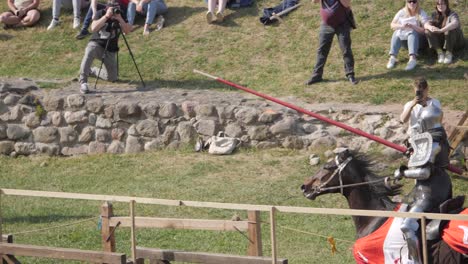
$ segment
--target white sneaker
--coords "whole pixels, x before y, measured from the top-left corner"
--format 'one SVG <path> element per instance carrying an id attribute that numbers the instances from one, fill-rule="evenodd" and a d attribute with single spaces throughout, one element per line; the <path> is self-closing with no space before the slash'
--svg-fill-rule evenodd
<path id="1" fill-rule="evenodd" d="M 80 93 L 85 94 L 89 93 L 89 91 L 88 84 L 86 83 L 82 83 L 80 86 Z"/>
<path id="2" fill-rule="evenodd" d="M 74 17 L 73 24 L 73 29 L 75 29 L 79 28 L 80 24 L 80 17 Z"/>
<path id="3" fill-rule="evenodd" d="M 443 63 L 445 58 L 445 54 L 442 52 L 438 54 L 438 61 L 436 62 L 440 63 Z"/>
<path id="4" fill-rule="evenodd" d="M 452 53 L 448 52 L 447 52 L 445 57 L 443 61 L 444 64 L 448 64 L 452 63 L 453 57 Z"/>
<path id="5" fill-rule="evenodd" d="M 164 17 L 162 15 L 158 15 L 156 19 L 156 31 L 158 31 L 162 29 L 164 25 L 165 21 Z"/>
<path id="6" fill-rule="evenodd" d="M 60 22 L 59 21 L 58 19 L 52 19 L 51 22 L 47 28 L 47 30 L 50 30 L 58 26 Z"/>
<path id="7" fill-rule="evenodd" d="M 407 65 L 405 69 L 407 71 L 413 70 L 416 67 L 417 63 L 416 59 L 410 59 L 407 64 Z"/>
<path id="8" fill-rule="evenodd" d="M 393 56 L 391 56 L 388 62 L 386 68 L 387 66 L 387 70 L 388 69 L 394 68 L 397 61 L 395 57 Z"/>
<path id="9" fill-rule="evenodd" d="M 211 24 L 212 23 L 216 20 L 214 14 L 212 12 L 208 11 L 206 14 L 206 17 L 207 23 Z"/>
<path id="10" fill-rule="evenodd" d="M 224 18 L 224 16 L 223 12 L 218 11 L 216 14 L 217 21 L 219 22 L 223 22 Z"/>

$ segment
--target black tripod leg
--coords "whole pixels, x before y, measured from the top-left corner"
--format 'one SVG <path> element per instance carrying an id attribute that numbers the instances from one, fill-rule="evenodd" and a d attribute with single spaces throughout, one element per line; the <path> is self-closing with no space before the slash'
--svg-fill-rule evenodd
<path id="1" fill-rule="evenodd" d="M 95 86 L 94 84 L 94 89 L 96 89 L 98 80 L 102 69 L 103 63 L 104 65 L 104 60 L 107 53 L 107 49 L 110 41 L 110 37 L 109 37 L 106 42 L 106 45 L 105 46 L 103 55 L 101 59 L 101 62 L 98 73 L 96 77 Z"/>
<path id="2" fill-rule="evenodd" d="M 131 50 L 126 38 L 124 34 L 122 34 L 124 40 L 128 50 L 129 50 L 129 54 L 130 54 L 134 64 L 139 76 L 142 83 L 143 87 L 147 87 L 146 86 L 144 82 L 143 79 L 139 70 L 136 62 L 133 55 L 132 50 Z"/>

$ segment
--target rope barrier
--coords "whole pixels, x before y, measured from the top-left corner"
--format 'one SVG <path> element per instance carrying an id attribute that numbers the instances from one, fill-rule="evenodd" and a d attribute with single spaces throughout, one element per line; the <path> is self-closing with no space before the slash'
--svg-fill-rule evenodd
<path id="1" fill-rule="evenodd" d="M 90 218 L 67 224 L 59 225 L 46 228 L 37 229 L 20 232 L 12 233 L 10 234 L 15 235 L 21 235 L 31 233 L 40 232 L 52 229 L 60 228 L 65 227 L 81 224 L 81 223 L 89 221 L 94 220 L 99 217 L 93 217 L 91 218 Z"/>

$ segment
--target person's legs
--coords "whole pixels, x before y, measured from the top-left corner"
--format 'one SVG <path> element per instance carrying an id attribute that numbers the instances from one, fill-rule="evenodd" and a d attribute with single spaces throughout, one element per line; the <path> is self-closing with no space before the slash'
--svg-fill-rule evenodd
<path id="1" fill-rule="evenodd" d="M 5 24 L 7 26 L 11 26 L 16 25 L 21 22 L 21 19 L 17 16 L 13 14 L 10 12 L 5 12 L 0 15 L 0 22 Z"/>
<path id="2" fill-rule="evenodd" d="M 216 7 L 216 4 L 217 0 L 208 0 L 208 10 L 206 14 L 206 18 L 208 23 L 213 23 L 215 20 L 214 11 Z"/>
<path id="3" fill-rule="evenodd" d="M 37 23 L 40 18 L 40 14 L 38 10 L 34 9 L 32 9 L 27 12 L 26 16 L 22 19 L 20 24 L 23 26 L 32 26 Z"/>
<path id="4" fill-rule="evenodd" d="M 60 13 L 62 4 L 62 0 L 53 0 L 52 3 L 52 18 L 56 20 L 59 20 Z"/>
<path id="5" fill-rule="evenodd" d="M 95 42 L 91 41 L 92 42 L 89 42 L 85 50 L 85 53 L 80 66 L 79 82 L 80 84 L 87 83 L 91 70 L 91 66 L 95 58 L 102 58 L 102 56 L 104 52 L 104 48 Z"/>
<path id="6" fill-rule="evenodd" d="M 73 24 L 73 28 L 76 29 L 78 28 L 80 24 L 81 14 L 81 0 L 72 0 L 73 11 L 74 17 Z"/>
<path id="7" fill-rule="evenodd" d="M 344 62 L 344 66 L 345 74 L 347 78 L 354 77 L 354 59 L 351 46 L 352 43 L 350 33 L 351 29 L 349 25 L 346 23 L 345 24 L 337 28 L 337 36 L 342 53 Z"/>
<path id="8" fill-rule="evenodd" d="M 115 52 L 107 52 L 104 58 L 104 63 L 103 67 L 99 76 L 101 79 L 113 82 L 117 80 L 118 78 L 118 74 L 117 69 L 118 67 L 116 57 L 117 53 Z"/>
<path id="9" fill-rule="evenodd" d="M 448 64 L 452 63 L 453 57 L 453 50 L 463 48 L 465 43 L 463 35 L 461 29 L 457 28 L 457 29 L 449 31 L 443 34 L 444 38 L 444 47 L 446 50 L 446 55 L 444 59 L 443 63 Z"/>
<path id="10" fill-rule="evenodd" d="M 228 0 L 219 0 L 218 7 L 218 11 L 216 13 L 216 17 L 219 22 L 222 22 L 224 19 L 224 12 L 226 7 L 227 1 Z"/>
<path id="11" fill-rule="evenodd" d="M 408 35 L 408 50 L 410 58 L 412 55 L 414 58 L 415 59 L 418 54 L 419 44 L 419 34 L 415 31 L 414 31 Z"/>
<path id="12" fill-rule="evenodd" d="M 397 31 L 394 31 L 393 35 L 392 35 L 390 48 L 389 55 L 392 56 L 396 57 L 398 54 L 402 44 L 401 40 L 398 36 Z"/>
<path id="13" fill-rule="evenodd" d="M 335 31 L 333 27 L 326 25 L 322 23 L 320 26 L 319 33 L 319 46 L 317 50 L 317 59 L 313 72 L 313 77 L 316 76 L 321 78 L 323 74 L 325 64 L 326 64 L 327 59 L 333 40 L 334 34 L 335 36 Z"/>
<path id="14" fill-rule="evenodd" d="M 444 42 L 444 35 L 439 33 L 432 32 L 426 29 L 425 33 L 429 46 L 429 48 L 435 50 L 437 53 L 438 59 L 438 63 L 442 63 L 444 59 L 445 55 L 444 51 L 442 50 L 442 46 Z"/>
<path id="15" fill-rule="evenodd" d="M 133 2 L 129 2 L 128 6 L 127 7 L 127 18 L 128 24 L 132 25 L 134 24 L 134 20 L 136 15 L 136 4 Z"/>
<path id="16" fill-rule="evenodd" d="M 80 31 L 75 37 L 78 39 L 82 39 L 88 35 L 89 33 L 88 29 L 92 21 L 93 13 L 93 8 L 90 6 L 84 19 L 82 27 Z M 105 5 L 97 3 L 97 10 L 100 10 L 105 8 Z"/>

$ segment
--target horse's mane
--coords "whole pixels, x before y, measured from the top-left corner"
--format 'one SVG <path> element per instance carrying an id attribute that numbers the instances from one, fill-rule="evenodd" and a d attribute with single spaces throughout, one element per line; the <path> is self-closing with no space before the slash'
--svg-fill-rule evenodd
<path id="1" fill-rule="evenodd" d="M 379 199 L 383 201 L 389 206 L 394 206 L 395 204 L 388 196 L 394 196 L 400 194 L 403 185 L 398 184 L 394 184 L 389 187 L 385 185 L 383 180 L 386 176 L 380 176 L 375 173 L 376 169 L 376 162 L 371 160 L 364 154 L 352 150 L 351 154 L 355 163 L 359 174 L 363 175 L 363 181 L 369 181 L 382 180 L 381 182 L 370 184 L 370 188 L 373 194 Z"/>

